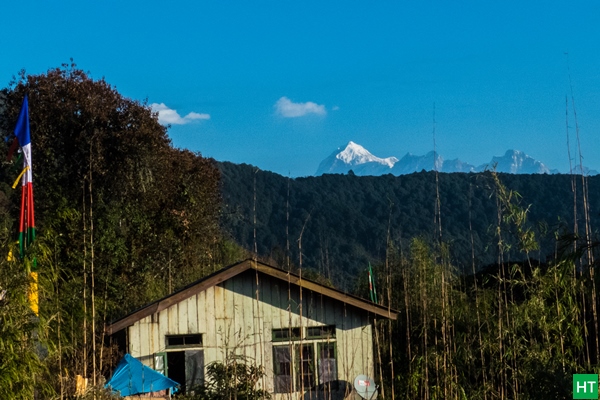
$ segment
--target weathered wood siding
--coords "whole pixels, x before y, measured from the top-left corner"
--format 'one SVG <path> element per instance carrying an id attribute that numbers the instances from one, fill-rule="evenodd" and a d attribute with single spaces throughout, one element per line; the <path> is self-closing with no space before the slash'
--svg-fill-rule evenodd
<path id="1" fill-rule="evenodd" d="M 166 335 L 202 334 L 205 366 L 214 361 L 223 360 L 227 351 L 247 356 L 265 367 L 267 375 L 261 384 L 273 393 L 272 330 L 293 327 L 308 327 L 326 325 L 336 325 L 336 335 L 338 379 L 352 383 L 357 374 L 373 375 L 373 345 L 371 320 L 373 316 L 362 310 L 305 289 L 301 291 L 298 287 L 269 276 L 258 274 L 254 271 L 247 271 L 175 304 L 155 314 L 145 317 L 128 328 L 129 353 L 153 368 L 153 354 L 167 351 Z M 288 395 L 275 395 L 274 400 L 291 397 Z"/>

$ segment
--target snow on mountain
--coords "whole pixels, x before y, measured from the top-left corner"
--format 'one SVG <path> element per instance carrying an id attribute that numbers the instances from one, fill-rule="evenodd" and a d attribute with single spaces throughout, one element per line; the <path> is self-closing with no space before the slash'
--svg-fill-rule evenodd
<path id="1" fill-rule="evenodd" d="M 427 171 L 434 170 L 436 167 L 439 172 L 443 165 L 443 158 L 438 154 L 437 154 L 432 151 L 423 156 L 418 156 L 408 153 L 397 162 L 391 172 L 394 175 L 401 175 L 415 172 L 419 172 L 423 170 Z"/>
<path id="2" fill-rule="evenodd" d="M 454 159 L 452 160 L 445 160 L 442 167 L 441 172 L 451 173 L 458 172 L 468 173 L 469 172 L 475 172 L 476 168 L 474 165 L 464 162 L 458 159 Z"/>
<path id="3" fill-rule="evenodd" d="M 436 170 L 440 172 L 448 173 L 461 172 L 475 172 L 475 166 L 464 162 L 458 159 L 448 160 L 444 160 L 442 156 L 431 151 L 424 156 L 418 156 L 408 153 L 393 166 L 392 174 L 397 175 L 410 174 L 408 173 L 419 172 L 423 170 L 428 171 Z"/>
<path id="4" fill-rule="evenodd" d="M 592 176 L 600 174 L 597 170 L 591 169 L 587 167 L 583 166 L 583 169 L 578 165 L 572 168 L 572 173 L 577 175 L 581 175 L 581 171 L 583 170 L 584 175 L 588 176 Z"/>
<path id="5" fill-rule="evenodd" d="M 477 168 L 478 171 L 491 170 L 495 169 L 498 172 L 517 174 L 550 174 L 551 172 L 549 168 L 539 161 L 518 150 L 507 150 L 503 157 L 494 156 L 489 164 L 484 164 Z"/>
<path id="6" fill-rule="evenodd" d="M 550 169 L 543 163 L 518 150 L 509 150 L 502 156 L 494 156 L 490 163 L 484 164 L 478 167 L 458 159 L 444 160 L 442 156 L 432 151 L 423 156 L 419 156 L 408 153 L 399 160 L 395 157 L 381 158 L 377 157 L 360 145 L 350 141 L 344 149 L 340 148 L 320 163 L 316 175 L 321 175 L 327 173 L 338 173 L 345 174 L 352 170 L 354 174 L 360 176 L 369 175 L 376 176 L 390 173 L 397 176 L 416 172 L 436 170 L 443 173 L 465 172 L 481 172 L 487 170 L 495 170 L 502 173 L 523 174 L 555 174 L 560 172 L 554 169 Z M 597 170 L 591 170 L 584 166 L 582 171 L 587 175 L 598 175 Z M 577 167 L 573 169 L 573 174 L 580 174 L 581 168 Z"/>
<path id="7" fill-rule="evenodd" d="M 321 162 L 317 170 L 316 175 L 321 175 L 327 173 L 346 173 L 351 170 L 358 175 L 380 175 L 390 173 L 391 169 L 398 160 L 396 157 L 381 158 L 377 157 L 360 145 L 350 141 L 343 150 L 338 149 Z"/>

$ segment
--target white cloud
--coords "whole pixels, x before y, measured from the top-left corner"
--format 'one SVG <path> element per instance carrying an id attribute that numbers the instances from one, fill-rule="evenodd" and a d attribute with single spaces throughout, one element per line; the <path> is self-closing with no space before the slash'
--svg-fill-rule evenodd
<path id="1" fill-rule="evenodd" d="M 340 109 L 340 107 L 336 105 L 337 106 L 333 106 L 332 109 L 334 111 L 336 111 Z"/>
<path id="2" fill-rule="evenodd" d="M 304 116 L 309 114 L 326 115 L 325 105 L 319 105 L 313 102 L 297 103 L 292 102 L 290 99 L 284 96 L 279 99 L 275 104 L 276 113 L 286 118 L 291 118 Z"/>
<path id="3" fill-rule="evenodd" d="M 169 124 L 178 125 L 182 125 L 190 123 L 196 120 L 206 120 L 210 119 L 210 114 L 191 112 L 182 117 L 178 114 L 177 111 L 168 107 L 163 103 L 154 103 L 150 105 L 153 112 L 158 112 L 159 123 L 165 125 Z"/>

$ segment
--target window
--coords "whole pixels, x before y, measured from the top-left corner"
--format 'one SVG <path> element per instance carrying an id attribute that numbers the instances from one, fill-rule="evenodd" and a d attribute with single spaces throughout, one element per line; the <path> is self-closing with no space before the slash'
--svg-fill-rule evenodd
<path id="1" fill-rule="evenodd" d="M 166 337 L 167 347 L 193 347 L 202 345 L 202 334 L 193 334 L 191 335 L 167 335 Z"/>
<path id="2" fill-rule="evenodd" d="M 317 344 L 318 352 L 318 364 L 319 384 L 321 384 L 336 380 L 337 380 L 336 345 L 335 347 L 335 342 L 322 342 Z"/>
<path id="3" fill-rule="evenodd" d="M 291 346 L 273 346 L 274 380 L 274 389 L 275 393 L 290 393 L 293 391 L 292 368 Z"/>
<path id="4" fill-rule="evenodd" d="M 272 335 L 273 341 L 287 341 L 296 339 L 300 339 L 301 335 L 301 328 L 285 328 L 283 329 L 272 329 Z"/>
<path id="5" fill-rule="evenodd" d="M 302 390 L 307 390 L 321 384 L 337 380 L 337 370 L 335 332 L 335 326 L 318 326 L 320 327 L 273 329 L 273 355 L 274 393 L 289 393 Z"/>
<path id="6" fill-rule="evenodd" d="M 315 375 L 314 344 L 310 343 L 308 344 L 296 345 L 297 353 L 297 358 L 296 358 L 298 365 L 297 372 L 297 388 L 306 390 L 314 386 L 315 382 Z"/>
<path id="7" fill-rule="evenodd" d="M 154 370 L 166 376 L 168 376 L 167 371 L 167 363 L 166 359 L 167 355 L 164 351 L 159 353 L 154 354 Z"/>
<path id="8" fill-rule="evenodd" d="M 314 339 L 325 338 L 335 338 L 335 326 L 331 325 L 327 325 L 329 326 L 325 326 L 311 327 L 307 328 L 307 339 L 311 339 L 316 338 Z"/>

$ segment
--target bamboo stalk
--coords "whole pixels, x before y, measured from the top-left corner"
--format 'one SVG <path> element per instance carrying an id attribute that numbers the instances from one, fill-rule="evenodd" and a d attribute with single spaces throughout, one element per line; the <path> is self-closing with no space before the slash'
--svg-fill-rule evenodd
<path id="1" fill-rule="evenodd" d="M 502 292 L 502 284 L 505 279 L 504 273 L 503 250 L 503 245 L 501 233 L 502 213 L 498 191 L 498 187 L 496 187 L 497 226 L 498 266 L 499 264 L 497 296 L 498 318 L 499 359 L 501 360 L 500 387 L 500 398 L 502 399 L 506 398 L 506 363 L 504 355 L 504 336 L 503 327 L 504 307 Z"/>
<path id="2" fill-rule="evenodd" d="M 93 162 L 92 153 L 93 148 L 91 143 L 90 145 L 90 154 L 89 177 L 89 191 L 90 195 L 89 197 L 90 207 L 89 211 L 90 225 L 90 254 L 91 258 L 90 262 L 91 282 L 91 296 L 92 318 L 92 351 L 93 371 L 93 375 L 92 379 L 94 388 L 96 385 L 96 379 L 97 375 L 96 364 L 96 328 L 95 321 L 96 317 L 95 308 L 95 282 L 94 259 L 95 261 L 94 252 L 94 235 L 93 212 L 93 189 L 92 160 Z"/>
<path id="3" fill-rule="evenodd" d="M 427 291 L 425 278 L 426 272 L 426 261 L 420 259 L 420 266 L 419 271 L 421 286 L 422 310 L 423 339 L 425 377 L 423 386 L 424 388 L 424 399 L 427 400 L 430 398 L 429 387 L 429 372 L 428 341 L 428 335 L 429 335 L 427 315 L 428 314 L 427 297 Z"/>
<path id="4" fill-rule="evenodd" d="M 481 319 L 478 284 L 477 280 L 475 262 L 475 255 L 474 238 L 472 226 L 472 185 L 470 182 L 469 187 L 469 225 L 471 248 L 471 257 L 475 291 L 475 305 L 477 320 L 477 327 L 481 364 L 482 378 L 484 390 L 484 400 L 487 400 L 487 375 L 485 365 L 484 349 L 483 344 L 481 328 Z"/>
<path id="5" fill-rule="evenodd" d="M 382 381 L 383 379 L 382 360 L 380 348 L 379 335 L 379 331 L 377 323 L 377 318 L 375 317 L 374 316 L 373 323 L 375 334 L 375 342 L 377 350 L 378 361 L 379 371 L 379 376 Z M 380 385 L 380 392 L 382 399 L 385 399 L 385 390 L 384 385 Z"/>
<path id="6" fill-rule="evenodd" d="M 408 375 L 412 378 L 413 370 L 413 361 L 411 339 L 410 307 L 409 306 L 410 303 L 408 285 L 409 287 L 409 275 L 408 277 L 409 272 L 406 265 L 401 268 L 401 272 L 403 281 L 404 298 L 404 302 L 406 318 L 406 350 L 408 357 L 409 362 L 408 365 Z M 416 396 L 416 393 L 407 393 L 410 395 Z"/>
<path id="7" fill-rule="evenodd" d="M 588 266 L 590 278 L 592 282 L 592 296 L 591 305 L 595 331 L 593 335 L 595 340 L 596 362 L 600 359 L 599 325 L 597 308 L 596 289 L 593 266 L 594 262 L 591 239 L 591 228 L 589 212 L 588 190 L 587 179 L 583 167 L 583 158 L 581 148 L 580 133 L 575 104 L 569 64 L 567 63 L 571 96 L 571 101 L 575 123 L 577 145 L 579 157 L 579 166 L 582 183 L 582 196 L 584 217 L 585 235 L 585 242 Z M 588 354 L 588 369 L 591 365 Z M 568 62 L 568 53 L 567 55 L 567 62 Z M 589 353 L 589 344 L 588 351 Z"/>
<path id="8" fill-rule="evenodd" d="M 386 278 L 386 285 L 388 309 L 388 314 L 391 315 L 391 306 L 392 302 L 391 293 L 391 272 L 389 262 L 390 237 L 391 221 L 393 203 L 389 199 L 389 207 L 388 226 L 386 238 L 386 254 L 385 258 Z M 389 352 L 390 362 L 389 362 L 391 382 L 391 399 L 395 400 L 395 390 L 394 383 L 395 379 L 393 358 L 392 331 L 391 319 L 388 319 L 388 332 Z"/>
<path id="9" fill-rule="evenodd" d="M 308 221 L 310 217 L 310 212 L 305 220 L 298 239 L 299 253 L 299 312 L 300 330 L 302 333 L 303 325 L 303 302 L 302 279 L 302 269 L 303 265 L 302 250 L 302 239 L 305 228 Z M 303 394 L 305 390 L 304 383 L 304 370 L 302 346 L 303 346 L 303 336 L 301 333 L 300 338 L 300 381 L 301 391 Z"/>
<path id="10" fill-rule="evenodd" d="M 83 209 L 82 218 L 83 222 L 84 244 L 83 248 L 84 252 L 83 263 L 83 307 L 84 311 L 83 320 L 83 378 L 87 380 L 87 367 L 88 363 L 87 358 L 88 351 L 87 334 L 88 336 L 87 327 L 87 267 L 86 263 L 87 259 L 87 236 L 86 211 L 85 188 L 85 184 L 83 187 Z"/>
<path id="11" fill-rule="evenodd" d="M 62 313 L 59 294 L 60 294 L 59 286 L 60 278 L 60 270 L 58 260 L 58 251 L 57 247 L 56 236 L 55 237 L 54 250 L 53 254 L 54 258 L 54 264 L 56 269 L 55 276 L 55 304 L 57 311 L 57 330 L 58 352 L 58 364 L 59 376 L 60 398 L 62 400 L 64 399 L 64 380 L 62 366 L 62 336 L 61 332 L 62 318 Z"/>
<path id="12" fill-rule="evenodd" d="M 572 161 L 570 149 L 569 129 L 568 110 L 568 98 L 569 97 L 565 96 L 566 108 L 566 128 L 567 146 L 569 162 L 569 171 L 571 179 L 571 188 L 573 195 L 573 251 L 576 252 L 577 250 L 578 222 L 577 221 L 577 186 L 574 172 L 572 166 Z"/>

